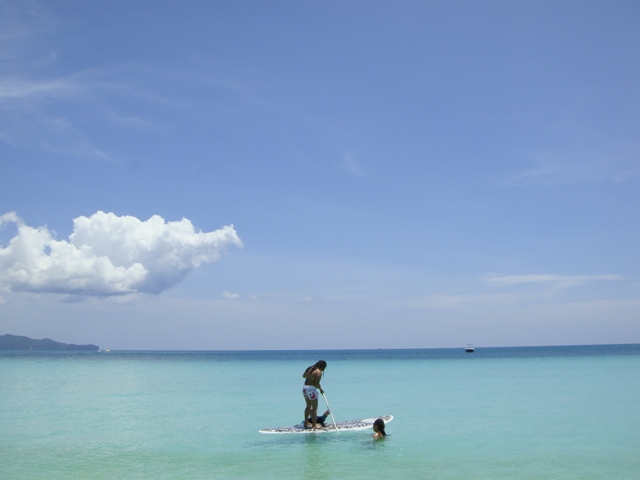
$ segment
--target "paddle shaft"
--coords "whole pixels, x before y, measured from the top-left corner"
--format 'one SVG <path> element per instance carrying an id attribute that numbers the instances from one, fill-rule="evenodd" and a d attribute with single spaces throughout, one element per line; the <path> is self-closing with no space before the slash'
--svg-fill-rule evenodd
<path id="1" fill-rule="evenodd" d="M 337 433 L 339 433 L 339 430 L 335 421 L 335 419 L 333 415 L 331 407 L 330 407 L 326 397 L 324 393 L 322 393 L 322 395 L 329 411 L 335 427 Z"/>

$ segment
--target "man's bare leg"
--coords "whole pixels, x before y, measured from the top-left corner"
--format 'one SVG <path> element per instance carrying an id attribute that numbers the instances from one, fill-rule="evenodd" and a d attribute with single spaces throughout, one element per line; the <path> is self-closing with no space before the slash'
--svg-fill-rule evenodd
<path id="1" fill-rule="evenodd" d="M 315 400 L 311 402 L 311 412 L 312 427 L 313 429 L 318 428 L 317 425 L 317 414 L 318 400 Z"/>
<path id="2" fill-rule="evenodd" d="M 306 406 L 304 414 L 304 427 L 307 428 L 312 428 L 312 424 L 308 424 L 308 420 L 311 415 L 312 410 L 312 406 L 311 401 L 305 398 Z"/>

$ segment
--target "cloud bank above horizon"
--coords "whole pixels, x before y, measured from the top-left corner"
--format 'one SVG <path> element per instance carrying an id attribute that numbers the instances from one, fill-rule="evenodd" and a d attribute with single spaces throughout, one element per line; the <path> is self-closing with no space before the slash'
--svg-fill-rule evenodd
<path id="1" fill-rule="evenodd" d="M 582 286 L 590 282 L 599 281 L 613 281 L 620 280 L 622 276 L 615 274 L 583 275 L 566 275 L 544 274 L 510 275 L 486 274 L 481 278 L 486 282 L 502 286 L 510 286 L 530 284 L 547 285 L 554 289 L 559 290 Z"/>
<path id="2" fill-rule="evenodd" d="M 90 296 L 111 296 L 138 293 L 157 294 L 177 284 L 192 270 L 204 264 L 217 261 L 229 246 L 243 247 L 232 224 L 211 232 L 197 231 L 189 219 L 167 222 L 157 214 L 145 221 L 132 216 L 120 216 L 99 211 L 89 217 L 81 216 L 73 219 L 74 229 L 68 240 L 57 240 L 54 233 L 45 226 L 36 228 L 29 226 L 13 211 L 0 216 L 0 228 L 9 223 L 17 225 L 17 233 L 6 246 L 0 245 L 0 290 L 15 292 L 48 293 Z"/>

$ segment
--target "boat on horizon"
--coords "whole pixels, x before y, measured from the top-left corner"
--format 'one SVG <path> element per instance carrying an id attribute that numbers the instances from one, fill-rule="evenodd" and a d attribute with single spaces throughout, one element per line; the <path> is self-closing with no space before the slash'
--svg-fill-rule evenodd
<path id="1" fill-rule="evenodd" d="M 475 349 L 472 344 L 467 344 L 467 346 L 465 348 L 465 352 L 468 353 L 472 353 L 476 350 Z"/>

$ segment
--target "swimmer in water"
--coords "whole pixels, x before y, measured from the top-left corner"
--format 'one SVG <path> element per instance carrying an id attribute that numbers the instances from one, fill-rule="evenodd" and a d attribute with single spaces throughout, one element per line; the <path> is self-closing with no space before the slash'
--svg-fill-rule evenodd
<path id="1" fill-rule="evenodd" d="M 376 439 L 381 439 L 387 436 L 387 435 L 385 431 L 385 424 L 382 418 L 377 418 L 379 419 L 376 419 L 373 425 L 373 432 L 374 430 L 373 438 Z"/>

